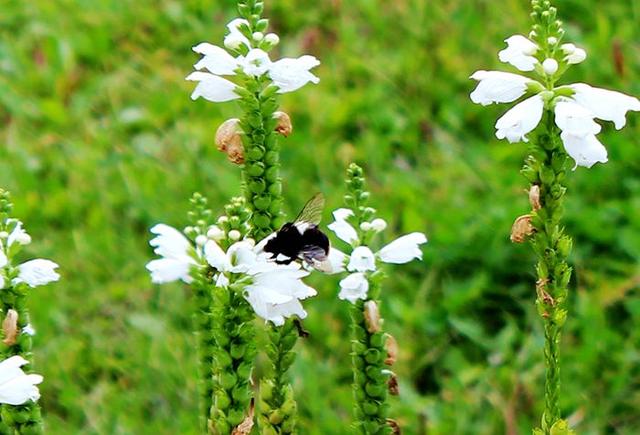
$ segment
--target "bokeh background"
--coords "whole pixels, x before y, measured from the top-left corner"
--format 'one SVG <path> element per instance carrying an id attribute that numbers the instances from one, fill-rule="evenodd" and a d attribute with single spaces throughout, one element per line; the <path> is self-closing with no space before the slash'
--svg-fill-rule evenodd
<path id="1" fill-rule="evenodd" d="M 53 258 L 61 265 L 62 281 L 34 291 L 31 301 L 36 335 L 37 370 L 45 375 L 42 402 L 49 434 L 196 434 L 196 362 L 191 325 L 192 299 L 181 285 L 152 286 L 143 265 L 152 257 L 147 229 L 159 221 L 183 226 L 192 191 L 206 193 L 216 211 L 239 190 L 239 171 L 214 149 L 213 136 L 219 123 L 239 113 L 234 103 L 218 105 L 188 99 L 193 84 L 184 81 L 197 57 L 189 48 L 202 41 L 219 43 L 235 10 L 233 0 L 0 0 L 0 185 L 13 191 L 17 213 L 35 239 L 24 255 Z M 396 268 L 383 293 L 385 325 L 400 342 L 401 397 L 392 399 L 392 414 L 409 434 L 528 434 L 540 417 L 543 380 L 541 327 L 534 310 L 533 255 L 527 245 L 511 245 L 508 235 L 514 218 L 527 212 L 526 183 L 519 172 L 527 147 L 495 140 L 493 124 L 507 106 L 476 107 L 467 97 L 474 85 L 467 77 L 477 69 L 502 68 L 496 57 L 505 37 L 529 31 L 529 3 L 524 0 L 323 0 L 315 2 L 269 0 L 266 14 L 282 41 L 275 56 L 314 53 L 323 63 L 316 71 L 323 81 L 282 97 L 282 106 L 294 120 L 295 133 L 283 143 L 282 171 L 289 214 L 295 214 L 312 192 L 323 191 L 329 202 L 324 222 L 342 201 L 344 169 L 353 159 L 367 168 L 374 205 L 390 224 L 388 240 L 395 234 L 421 230 L 429 235 L 424 262 Z M 571 173 L 566 211 L 567 231 L 575 237 L 569 318 L 562 348 L 563 411 L 581 434 L 640 434 L 640 204 L 639 115 L 631 114 L 628 127 L 617 133 L 609 123 L 601 136 L 610 153 L 610 163 Z M 348 434 L 351 397 L 346 303 L 337 299 L 337 278 L 314 277 L 320 296 L 307 302 L 309 339 L 301 343 L 293 374 L 301 415 L 301 434 Z M 640 95 L 640 0 L 557 0 L 569 40 L 587 49 L 588 61 L 570 71 L 566 78 Z"/>

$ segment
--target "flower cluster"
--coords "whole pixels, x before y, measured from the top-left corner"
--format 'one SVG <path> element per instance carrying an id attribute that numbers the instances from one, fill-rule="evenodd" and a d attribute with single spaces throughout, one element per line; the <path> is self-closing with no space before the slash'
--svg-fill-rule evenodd
<path id="1" fill-rule="evenodd" d="M 414 259 L 422 259 L 422 252 L 419 246 L 427 242 L 426 236 L 418 231 L 402 236 L 388 244 L 375 253 L 367 246 L 359 244 L 358 231 L 347 220 L 355 214 L 351 209 L 341 208 L 333 211 L 334 221 L 328 227 L 341 240 L 349 244 L 353 249 L 349 256 L 333 248 L 332 258 L 331 262 L 342 267 L 334 268 L 334 272 L 349 271 L 349 275 L 340 281 L 341 290 L 338 298 L 354 303 L 359 299 L 367 300 L 368 296 L 369 284 L 366 273 L 378 270 L 377 262 L 400 264 L 408 263 Z M 363 222 L 360 226 L 360 230 L 370 234 L 383 231 L 386 227 L 386 222 L 378 217 L 370 222 Z"/>
<path id="2" fill-rule="evenodd" d="M 21 367 L 29 362 L 20 356 L 13 356 L 0 362 L 0 403 L 12 405 L 21 405 L 29 401 L 37 401 L 40 397 L 40 393 L 37 385 L 43 381 L 43 376 L 35 374 L 25 374 Z"/>
<path id="3" fill-rule="evenodd" d="M 281 265 L 269 260 L 267 255 L 258 250 L 251 239 L 237 240 L 225 252 L 217 242 L 225 234 L 216 226 L 211 226 L 207 234 L 198 236 L 193 244 L 179 231 L 165 224 L 159 224 L 150 229 L 156 236 L 150 243 L 156 254 L 162 257 L 146 264 L 154 283 L 165 283 L 180 280 L 189 284 L 192 280 L 191 271 L 193 267 L 209 267 L 213 269 L 215 282 L 218 287 L 230 287 L 240 290 L 258 316 L 278 326 L 284 324 L 284 319 L 295 315 L 304 319 L 307 314 L 299 301 L 316 295 L 316 291 L 302 282 L 302 278 L 308 276 L 310 272 L 303 270 L 299 264 Z M 229 237 L 239 239 L 241 233 L 231 231 Z"/>
<path id="4" fill-rule="evenodd" d="M 480 83 L 471 94 L 472 102 L 484 105 L 513 102 L 524 96 L 529 96 L 504 114 L 496 123 L 496 136 L 500 139 L 506 139 L 510 142 L 528 141 L 527 134 L 534 130 L 541 121 L 545 109 L 552 111 L 555 117 L 555 123 L 561 131 L 561 138 L 566 151 L 575 161 L 575 166 L 591 167 L 598 162 L 604 163 L 608 161 L 607 150 L 595 136 L 602 130 L 595 118 L 614 122 L 616 129 L 621 129 L 626 123 L 625 115 L 628 110 L 640 111 L 640 99 L 617 92 L 593 87 L 583 83 L 578 83 L 556 87 L 555 82 L 570 65 L 581 63 L 586 57 L 586 51 L 569 43 L 561 44 L 558 37 L 548 36 L 544 49 L 523 35 L 515 35 L 505 40 L 508 47 L 499 53 L 499 59 L 524 72 L 535 72 L 540 81 L 521 75 L 498 71 L 477 71 L 470 77 Z"/>
<path id="5" fill-rule="evenodd" d="M 196 45 L 193 50 L 203 56 L 194 66 L 197 71 L 191 73 L 186 79 L 199 82 L 191 96 L 194 100 L 200 97 L 212 102 L 224 102 L 239 99 L 241 86 L 222 76 L 248 76 L 256 78 L 267 77 L 277 88 L 279 93 L 285 93 L 295 91 L 310 82 L 315 84 L 319 83 L 319 78 L 309 71 L 320 63 L 314 56 L 306 55 L 296 58 L 284 58 L 274 62 L 270 59 L 268 51 L 279 43 L 279 37 L 272 33 L 265 35 L 261 32 L 251 32 L 250 24 L 246 19 L 236 18 L 227 25 L 228 31 L 224 44 L 227 49 L 205 42 Z"/>
<path id="6" fill-rule="evenodd" d="M 17 286 L 23 284 L 33 287 L 44 285 L 58 280 L 61 276 L 55 271 L 59 266 L 52 261 L 44 259 L 36 259 L 25 262 L 17 266 L 17 270 L 13 270 L 10 259 L 18 251 L 20 246 L 26 245 L 31 242 L 31 238 L 23 228 L 22 224 L 19 220 L 13 219 L 7 219 L 6 224 L 10 231 L 6 231 L 0 232 L 0 288 L 4 289 L 10 286 Z"/>

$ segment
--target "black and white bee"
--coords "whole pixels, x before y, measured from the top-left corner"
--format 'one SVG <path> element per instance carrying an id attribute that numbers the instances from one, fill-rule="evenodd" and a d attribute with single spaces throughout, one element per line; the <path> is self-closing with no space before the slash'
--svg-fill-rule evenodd
<path id="1" fill-rule="evenodd" d="M 324 196 L 320 193 L 316 193 L 305 205 L 294 221 L 286 223 L 275 233 L 269 237 L 264 246 L 263 251 L 271 254 L 271 258 L 278 264 L 289 264 L 297 260 L 302 260 L 309 266 L 322 270 L 327 261 L 330 248 L 329 238 L 318 228 L 325 202 Z"/>

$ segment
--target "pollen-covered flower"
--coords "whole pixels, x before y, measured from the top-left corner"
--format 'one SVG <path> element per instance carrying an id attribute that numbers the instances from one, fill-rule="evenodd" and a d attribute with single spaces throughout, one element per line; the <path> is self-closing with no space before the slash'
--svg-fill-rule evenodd
<path id="1" fill-rule="evenodd" d="M 351 254 L 347 255 L 338 250 L 342 265 L 346 263 L 346 270 L 351 273 L 340 281 L 341 290 L 338 298 L 348 300 L 353 303 L 358 299 L 366 299 L 369 288 L 367 274 L 378 270 L 377 262 L 396 264 L 404 264 L 416 259 L 422 259 L 421 245 L 428 241 L 423 233 L 415 232 L 402 236 L 386 245 L 375 254 L 368 246 L 358 245 L 358 232 L 347 220 L 355 214 L 350 209 L 343 208 L 333 211 L 334 221 L 328 227 L 342 240 L 353 247 Z M 372 231 L 380 231 L 386 227 L 386 223 L 382 219 L 377 219 L 367 226 Z"/>
<path id="2" fill-rule="evenodd" d="M 555 122 L 561 132 L 560 136 L 568 155 L 573 158 L 577 166 L 591 167 L 598 162 L 605 163 L 608 159 L 606 150 L 596 137 L 602 128 L 593 119 L 612 121 L 617 129 L 621 129 L 626 123 L 626 112 L 631 111 L 640 111 L 640 99 L 617 92 L 596 88 L 583 83 L 557 87 L 553 84 L 560 69 L 583 61 L 586 57 L 586 52 L 572 44 L 564 44 L 555 52 L 560 55 L 556 58 L 544 58 L 537 44 L 521 35 L 516 35 L 506 40 L 508 47 L 499 53 L 500 60 L 509 63 L 522 71 L 534 71 L 543 80 L 539 81 L 521 75 L 497 71 L 478 71 L 470 77 L 479 83 L 470 96 L 473 102 L 483 105 L 514 102 L 522 97 L 527 97 L 504 114 L 496 123 L 496 136 L 500 139 L 506 139 L 512 143 L 528 141 L 528 133 L 532 132 L 540 123 L 545 109 L 553 110 Z M 555 37 L 549 44 L 557 44 Z"/>
<path id="3" fill-rule="evenodd" d="M 203 56 L 194 66 L 196 71 L 187 76 L 187 80 L 199 82 L 191 96 L 194 100 L 200 97 L 213 102 L 224 102 L 241 98 L 237 92 L 238 85 L 222 76 L 234 76 L 239 73 L 254 77 L 267 76 L 278 89 L 279 94 L 295 91 L 308 83 L 319 83 L 319 78 L 309 71 L 321 63 L 314 57 L 309 55 L 305 55 L 298 58 L 285 58 L 272 62 L 267 51 L 273 46 L 277 44 L 277 35 L 270 34 L 262 38 L 248 38 L 245 33 L 249 31 L 249 23 L 243 19 L 236 19 L 228 24 L 229 33 L 225 39 L 224 44 L 226 48 L 237 52 L 241 47 L 245 47 L 246 54 L 235 55 L 230 53 L 224 48 L 205 42 L 199 44 L 193 47 L 193 51 Z M 268 45 L 263 47 L 263 41 Z"/>
<path id="4" fill-rule="evenodd" d="M 40 393 L 37 385 L 43 381 L 43 376 L 35 374 L 25 374 L 21 367 L 29 362 L 20 356 L 13 356 L 0 362 L 0 403 L 12 405 L 21 405 L 29 401 L 37 401 L 40 397 Z"/>

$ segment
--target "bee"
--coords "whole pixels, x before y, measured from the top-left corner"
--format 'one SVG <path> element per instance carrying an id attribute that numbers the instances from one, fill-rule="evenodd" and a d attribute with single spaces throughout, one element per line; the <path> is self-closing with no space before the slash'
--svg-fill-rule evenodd
<path id="1" fill-rule="evenodd" d="M 316 193 L 305 205 L 293 222 L 286 223 L 274 234 L 269 237 L 264 246 L 263 251 L 271 254 L 271 258 L 278 264 L 289 264 L 297 260 L 301 260 L 309 266 L 322 270 L 322 265 L 327 262 L 330 247 L 329 238 L 318 228 L 325 203 L 323 193 Z"/>

